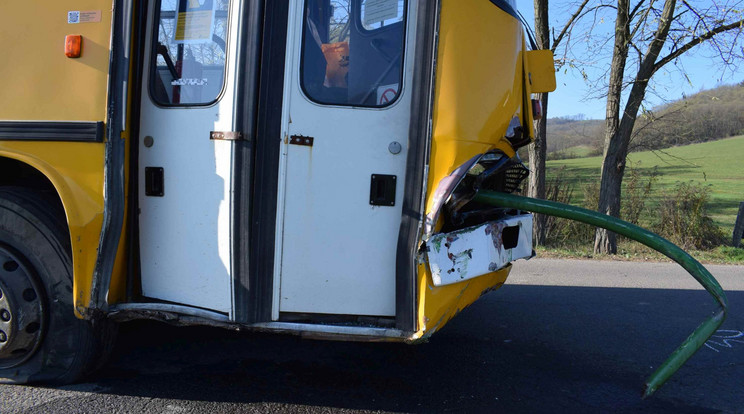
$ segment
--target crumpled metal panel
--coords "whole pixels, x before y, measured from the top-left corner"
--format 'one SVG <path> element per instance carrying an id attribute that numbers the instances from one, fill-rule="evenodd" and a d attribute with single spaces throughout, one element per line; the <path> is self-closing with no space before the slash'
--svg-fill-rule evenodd
<path id="1" fill-rule="evenodd" d="M 427 243 L 427 257 L 431 272 L 434 285 L 438 286 L 452 284 L 494 272 L 504 267 L 510 262 L 518 259 L 532 257 L 532 225 L 533 219 L 531 214 L 525 214 L 486 223 L 449 233 L 434 234 Z M 503 233 L 504 229 L 518 227 L 518 238 L 516 246 L 509 248 L 504 247 Z"/>
<path id="2" fill-rule="evenodd" d="M 455 189 L 460 183 L 469 170 L 479 161 L 483 154 L 477 154 L 465 163 L 461 165 L 450 174 L 442 179 L 439 183 L 430 204 L 431 204 L 425 219 L 423 240 L 427 240 L 435 230 L 436 224 L 445 203 Z"/>

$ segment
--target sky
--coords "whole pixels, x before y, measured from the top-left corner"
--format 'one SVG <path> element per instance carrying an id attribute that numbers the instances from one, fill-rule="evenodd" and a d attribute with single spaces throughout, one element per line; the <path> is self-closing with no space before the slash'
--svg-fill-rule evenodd
<path id="1" fill-rule="evenodd" d="M 680 59 L 687 73 L 687 79 L 671 63 L 655 74 L 652 80 L 656 94 L 647 94 L 647 106 L 652 107 L 681 98 L 685 95 L 691 95 L 701 90 L 713 88 L 722 84 L 734 84 L 744 81 L 744 67 L 722 73 L 721 64 L 705 56 L 704 50 L 692 49 Z M 583 115 L 588 119 L 605 119 L 605 99 L 592 99 L 590 95 L 603 92 L 604 86 L 599 87 L 585 82 L 580 73 L 570 69 L 562 69 L 556 73 L 557 90 L 549 95 L 548 118 Z M 550 27 L 555 27 L 557 32 L 568 18 L 567 13 L 558 7 L 550 7 Z M 518 7 L 532 28 L 534 25 L 534 13 L 532 1 L 518 0 Z M 599 69 L 586 69 L 589 79 L 601 76 Z M 614 21 L 607 21 L 603 23 L 609 31 L 614 29 Z M 552 0 L 551 4 L 566 5 L 566 0 Z"/>

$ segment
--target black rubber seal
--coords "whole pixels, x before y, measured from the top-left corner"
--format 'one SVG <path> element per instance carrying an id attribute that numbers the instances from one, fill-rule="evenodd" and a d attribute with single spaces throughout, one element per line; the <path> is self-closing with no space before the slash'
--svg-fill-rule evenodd
<path id="1" fill-rule="evenodd" d="M 418 272 L 416 257 L 424 216 L 424 203 L 422 198 L 424 193 L 426 166 L 429 161 L 432 111 L 433 105 L 434 69 L 438 28 L 438 14 L 441 5 L 439 1 L 419 0 L 415 60 L 412 88 L 411 117 L 409 131 L 408 151 L 402 203 L 402 213 L 396 255 L 396 328 L 410 334 L 417 330 L 417 319 L 416 310 L 417 300 L 416 283 Z"/>
<path id="2" fill-rule="evenodd" d="M 288 2 L 266 0 L 261 45 L 257 116 L 254 145 L 253 176 L 251 182 L 251 204 L 249 229 L 249 289 L 248 294 L 249 304 L 247 322 L 262 322 L 271 321 L 271 313 L 273 301 L 273 283 L 275 256 L 274 251 L 276 239 L 276 220 L 279 172 L 277 167 L 281 153 L 282 112 L 284 83 L 286 42 L 288 19 Z"/>
<path id="3" fill-rule="evenodd" d="M 519 15 L 516 9 L 516 2 L 513 0 L 490 0 L 490 2 L 498 7 L 507 13 L 518 19 L 519 19 Z"/>
<path id="4" fill-rule="evenodd" d="M 242 132 L 244 139 L 234 142 L 233 178 L 232 182 L 235 199 L 232 206 L 233 228 L 233 246 L 234 320 L 239 323 L 247 323 L 256 321 L 256 311 L 253 307 L 255 282 L 251 278 L 251 223 L 250 214 L 252 199 L 251 189 L 252 183 L 258 102 L 259 77 L 264 8 L 264 2 L 244 2 L 241 12 L 242 17 L 238 30 L 240 37 L 236 50 L 240 64 L 243 70 L 239 71 L 237 80 L 239 93 L 235 105 L 235 116 L 233 130 Z"/>

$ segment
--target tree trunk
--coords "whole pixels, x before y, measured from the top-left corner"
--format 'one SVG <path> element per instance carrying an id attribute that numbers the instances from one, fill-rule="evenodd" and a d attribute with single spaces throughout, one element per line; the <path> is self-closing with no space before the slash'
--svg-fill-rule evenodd
<path id="1" fill-rule="evenodd" d="M 627 56 L 629 36 L 627 5 L 624 13 L 620 6 L 625 0 L 619 0 L 618 21 L 616 25 L 616 37 L 610 79 L 610 89 L 608 95 L 605 145 L 601 179 L 599 205 L 598 211 L 619 218 L 621 203 L 621 186 L 624 173 L 630 140 L 639 109 L 643 101 L 648 83 L 655 70 L 656 61 L 666 40 L 673 16 L 676 0 L 666 0 L 658 28 L 652 41 L 642 59 L 624 109 L 622 119 L 619 123 L 619 105 L 622 89 L 622 75 L 618 80 L 615 66 L 618 49 L 618 36 L 622 34 L 625 45 L 624 56 Z M 594 248 L 595 253 L 615 254 L 617 250 L 616 235 L 604 229 L 597 229 Z M 625 28 L 622 32 L 618 30 L 623 12 Z M 626 59 L 622 59 L 623 72 Z"/>
<path id="2" fill-rule="evenodd" d="M 606 108 L 605 138 L 598 210 L 600 212 L 617 217 L 619 213 L 619 208 L 615 209 L 615 205 L 619 205 L 621 184 L 626 157 L 622 157 L 620 166 L 616 157 L 618 144 L 617 135 L 619 124 L 619 118 L 621 94 L 630 38 L 629 20 L 630 6 L 629 0 L 618 0 L 617 16 L 615 28 L 615 37 Z M 616 243 L 616 235 L 604 229 L 598 228 L 595 237 L 594 252 L 615 254 L 617 250 Z"/>
<path id="3" fill-rule="evenodd" d="M 535 124 L 535 141 L 528 149 L 529 162 L 532 172 L 529 178 L 528 196 L 533 198 L 544 199 L 546 195 L 546 138 L 548 99 L 548 93 L 540 94 L 543 116 Z M 535 0 L 534 3 L 536 40 L 538 49 L 551 49 L 550 40 L 548 14 L 548 0 Z M 534 229 L 535 245 L 544 245 L 546 241 L 546 216 L 535 213 Z"/>
<path id="4" fill-rule="evenodd" d="M 548 93 L 540 94 L 540 99 L 543 110 L 543 116 L 540 120 L 536 121 L 535 134 L 535 141 L 528 149 L 529 161 L 532 172 L 529 177 L 528 196 L 534 198 L 545 199 L 546 193 L 546 138 L 547 118 L 545 115 L 548 105 Z M 534 241 L 535 245 L 544 245 L 546 242 L 546 217 L 541 214 L 535 214 L 534 229 Z"/>

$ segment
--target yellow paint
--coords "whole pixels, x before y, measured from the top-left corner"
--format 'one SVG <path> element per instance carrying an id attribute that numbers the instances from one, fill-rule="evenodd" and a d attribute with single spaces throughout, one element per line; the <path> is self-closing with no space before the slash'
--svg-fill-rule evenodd
<path id="1" fill-rule="evenodd" d="M 96 0 L 59 1 L 28 0 L 24 1 L 3 1 L 0 7 L 0 34 L 2 53 L 0 68 L 0 119 L 5 120 L 104 121 L 106 113 L 106 104 L 112 12 L 112 2 Z M 67 58 L 64 54 L 64 41 L 67 34 L 79 34 L 83 36 L 82 57 L 74 59 Z M 87 11 L 102 10 L 101 22 L 72 24 L 67 23 L 67 11 Z"/>
<path id="2" fill-rule="evenodd" d="M 75 309 L 88 307 L 90 300 L 91 284 L 96 261 L 103 216 L 103 180 L 104 148 L 103 144 L 60 142 L 34 142 L 0 141 L 0 156 L 19 160 L 37 169 L 49 179 L 57 190 L 64 206 L 70 231 L 73 263 L 73 284 Z"/>
<path id="3" fill-rule="evenodd" d="M 55 1 L 30 0 L 3 2 L 0 14 L 0 38 L 2 42 L 2 63 L 0 69 L 0 120 L 89 121 L 106 121 L 106 105 L 109 69 L 109 51 L 113 2 L 97 0 Z M 74 303 L 77 312 L 90 305 L 92 280 L 102 227 L 104 188 L 104 143 L 0 141 L 0 156 L 16 159 L 26 163 L 43 173 L 54 185 L 63 203 L 69 226 L 72 246 Z M 82 57 L 75 59 L 64 56 L 64 39 L 67 34 L 78 34 L 83 36 Z M 101 11 L 101 22 L 67 24 L 68 11 Z"/>
<path id="4" fill-rule="evenodd" d="M 442 0 L 440 31 L 437 60 L 431 159 L 427 187 L 427 212 L 431 208 L 433 195 L 439 181 L 475 155 L 494 149 L 499 149 L 509 156 L 514 156 L 514 148 L 503 138 L 511 120 L 515 115 L 523 118 L 522 108 L 528 93 L 524 88 L 526 76 L 524 69 L 524 41 L 521 24 L 513 17 L 487 1 L 464 3 L 460 0 Z M 427 264 L 420 264 L 418 274 L 418 331 L 411 339 L 415 340 L 427 337 L 440 328 L 457 313 L 480 297 L 486 291 L 499 287 L 506 280 L 511 267 L 467 281 L 439 287 L 434 287 Z M 531 121 L 524 128 L 531 134 Z M 527 117 L 531 120 L 531 108 L 527 107 Z"/>
<path id="5" fill-rule="evenodd" d="M 556 81 L 554 63 L 554 54 L 549 50 L 525 51 L 525 59 L 527 70 L 530 76 L 529 88 L 531 93 L 545 93 L 554 91 L 556 88 Z"/>
<path id="6" fill-rule="evenodd" d="M 469 280 L 450 285 L 439 287 L 434 287 L 428 265 L 419 264 L 419 283 L 417 287 L 419 300 L 418 307 L 418 331 L 410 339 L 415 341 L 427 338 L 440 329 L 458 313 L 474 302 L 484 294 L 501 286 L 506 280 L 511 269 L 511 264 L 498 271 Z"/>

